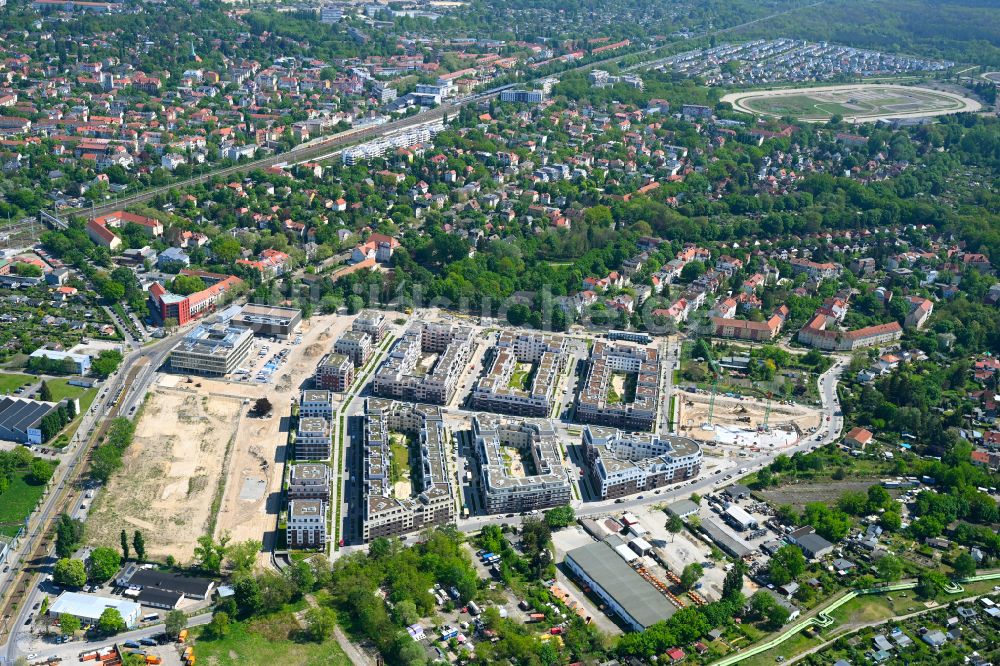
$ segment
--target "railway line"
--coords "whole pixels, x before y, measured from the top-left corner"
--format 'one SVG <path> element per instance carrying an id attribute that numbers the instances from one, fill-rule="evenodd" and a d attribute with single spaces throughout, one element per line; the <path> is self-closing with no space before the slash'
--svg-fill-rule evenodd
<path id="1" fill-rule="evenodd" d="M 104 438 L 113 420 L 120 415 L 122 407 L 136 378 L 149 362 L 148 357 L 142 356 L 132 366 L 121 383 L 116 386 L 113 396 L 106 406 L 106 415 L 99 420 L 92 433 L 73 456 L 56 491 L 46 503 L 35 527 L 29 534 L 27 551 L 20 561 L 24 563 L 5 591 L 0 619 L 0 645 L 6 644 L 16 630 L 22 613 L 18 613 L 21 601 L 26 599 L 35 582 L 35 578 L 45 567 L 55 539 L 52 529 L 57 516 L 72 509 L 79 499 L 75 496 L 80 490 L 79 481 L 86 468 L 90 453 L 94 446 Z"/>

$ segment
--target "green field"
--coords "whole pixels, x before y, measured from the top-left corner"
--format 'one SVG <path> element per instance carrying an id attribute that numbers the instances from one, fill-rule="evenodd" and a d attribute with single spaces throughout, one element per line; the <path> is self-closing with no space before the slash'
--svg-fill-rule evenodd
<path id="1" fill-rule="evenodd" d="M 45 485 L 34 485 L 25 480 L 28 475 L 28 471 L 20 471 L 12 478 L 10 486 L 0 497 L 0 534 L 7 536 L 13 536 L 17 534 L 24 520 L 36 506 L 44 491 Z"/>
<path id="2" fill-rule="evenodd" d="M 0 373 L 0 395 L 13 394 L 16 389 L 22 386 L 32 383 L 35 378 L 28 375 L 4 373 Z"/>
<path id="3" fill-rule="evenodd" d="M 335 640 L 329 639 L 323 643 L 297 642 L 290 638 L 299 632 L 299 626 L 291 613 L 281 613 L 275 616 L 252 621 L 246 626 L 240 623 L 234 623 L 225 637 L 217 640 L 195 640 L 194 649 L 198 664 L 210 666 L 270 666 L 280 664 L 303 666 L 349 666 L 351 662 Z"/>

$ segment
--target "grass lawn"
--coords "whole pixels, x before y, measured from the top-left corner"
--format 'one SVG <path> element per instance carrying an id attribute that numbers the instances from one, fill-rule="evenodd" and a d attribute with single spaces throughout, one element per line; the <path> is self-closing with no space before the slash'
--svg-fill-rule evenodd
<path id="1" fill-rule="evenodd" d="M 94 388 L 87 389 L 82 387 L 70 385 L 68 379 L 53 379 L 45 381 L 52 392 L 53 400 L 57 401 L 67 398 L 75 398 L 79 400 L 80 412 L 77 416 L 64 430 L 59 436 L 47 444 L 57 448 L 64 448 L 76 433 L 81 422 L 81 417 L 90 407 L 97 395 L 98 389 Z"/>
<path id="2" fill-rule="evenodd" d="M 394 483 L 410 476 L 409 449 L 409 443 L 408 438 L 394 433 L 391 436 L 390 449 L 392 453 L 390 468 L 390 481 Z"/>
<path id="3" fill-rule="evenodd" d="M 517 390 L 528 391 L 530 387 L 533 374 L 533 364 L 527 363 L 518 363 L 516 369 L 512 374 L 508 383 L 508 387 Z"/>
<path id="4" fill-rule="evenodd" d="M 87 389 L 82 387 L 70 385 L 68 379 L 52 379 L 46 381 L 52 393 L 54 401 L 58 401 L 68 398 L 75 398 L 79 399 L 81 413 L 87 411 L 93 402 L 97 394 L 97 389 L 93 388 Z"/>
<path id="5" fill-rule="evenodd" d="M 38 503 L 44 490 L 45 485 L 34 485 L 26 481 L 28 471 L 22 471 L 15 474 L 8 489 L 0 497 L 0 535 L 13 536 L 17 534 L 26 516 L 28 516 Z"/>
<path id="6" fill-rule="evenodd" d="M 792 656 L 800 653 L 824 642 L 819 638 L 811 638 L 800 632 L 794 636 L 772 649 L 749 658 L 742 663 L 746 666 L 762 666 L 775 664 L 778 656 L 783 656 L 787 659 Z"/>
<path id="7" fill-rule="evenodd" d="M 913 607 L 917 610 L 923 609 L 923 604 L 914 600 L 912 591 L 906 591 L 906 598 L 900 597 L 900 592 L 889 593 L 888 595 L 863 595 L 850 600 L 829 615 L 836 620 L 838 624 L 875 622 L 892 617 L 898 612 L 902 614 L 909 612 L 909 608 Z M 893 597 L 891 603 L 887 596 Z"/>
<path id="8" fill-rule="evenodd" d="M 350 660 L 333 638 L 322 643 L 296 642 L 288 638 L 298 633 L 299 627 L 291 613 L 287 612 L 249 622 L 247 627 L 240 623 L 233 623 L 226 637 L 218 640 L 207 640 L 195 639 L 194 650 L 198 663 L 210 666 L 242 666 L 286 664 L 300 666 L 349 666 Z"/>
<path id="9" fill-rule="evenodd" d="M 31 383 L 36 379 L 32 376 L 20 374 L 0 373 L 0 395 L 13 394 L 16 389 L 20 387 Z"/>

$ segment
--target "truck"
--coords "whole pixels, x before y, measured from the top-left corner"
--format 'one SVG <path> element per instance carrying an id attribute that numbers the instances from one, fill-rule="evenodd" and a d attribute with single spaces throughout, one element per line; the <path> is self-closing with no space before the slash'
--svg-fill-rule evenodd
<path id="1" fill-rule="evenodd" d="M 470 601 L 468 605 L 468 610 L 470 615 L 477 616 L 482 612 L 478 606 L 474 601 Z"/>
<path id="2" fill-rule="evenodd" d="M 528 622 L 530 623 L 539 622 L 545 619 L 545 615 L 541 613 L 533 613 L 528 615 Z"/>
<path id="3" fill-rule="evenodd" d="M 481 557 L 482 561 L 486 562 L 491 559 L 489 558 L 495 557 L 495 554 L 491 552 L 485 552 Z"/>
<path id="4" fill-rule="evenodd" d="M 457 636 L 460 631 L 456 628 L 451 627 L 447 627 L 442 631 L 441 638 L 442 641 L 447 641 Z"/>

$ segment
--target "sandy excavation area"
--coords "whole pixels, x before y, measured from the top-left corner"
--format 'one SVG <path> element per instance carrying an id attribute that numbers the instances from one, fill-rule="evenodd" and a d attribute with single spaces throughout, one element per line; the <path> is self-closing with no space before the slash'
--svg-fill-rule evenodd
<path id="1" fill-rule="evenodd" d="M 753 431 L 763 423 L 766 410 L 766 401 L 747 397 L 740 399 L 716 395 L 713 422 L 716 426 L 725 426 L 724 431 L 729 434 L 739 430 Z M 701 427 L 708 421 L 710 396 L 705 394 L 694 394 L 679 390 L 676 395 L 679 402 L 680 424 L 681 434 L 703 441 L 716 441 L 721 436 L 713 430 L 706 430 Z M 820 426 L 820 410 L 798 404 L 783 404 L 773 399 L 768 424 L 771 429 L 800 434 L 807 433 L 809 429 Z M 791 444 L 778 438 L 774 440 L 777 448 Z M 757 438 L 762 444 L 770 441 L 767 436 Z"/>
<path id="2" fill-rule="evenodd" d="M 190 562 L 197 538 L 209 528 L 211 508 L 222 476 L 227 444 L 232 440 L 245 410 L 241 398 L 214 396 L 165 387 L 153 388 L 142 413 L 132 445 L 126 451 L 122 469 L 98 496 L 87 523 L 88 542 L 118 548 L 120 529 L 143 531 L 148 556 L 159 558 L 172 555 L 180 562 Z"/>

